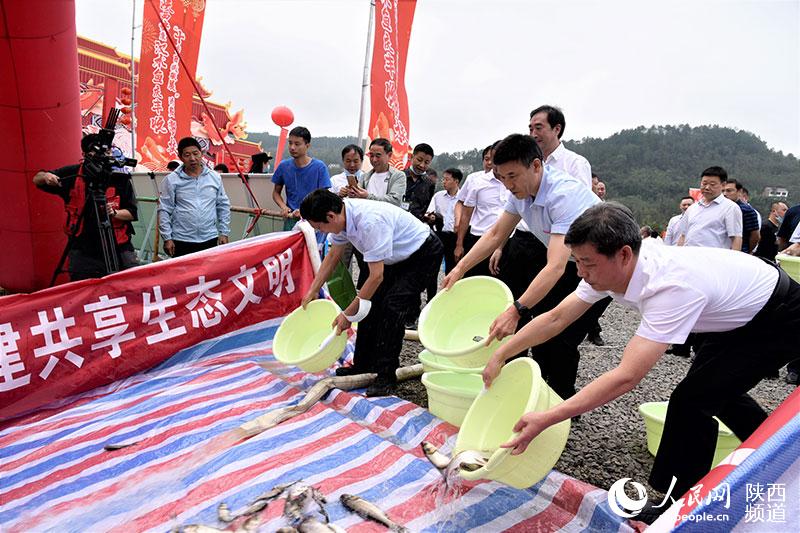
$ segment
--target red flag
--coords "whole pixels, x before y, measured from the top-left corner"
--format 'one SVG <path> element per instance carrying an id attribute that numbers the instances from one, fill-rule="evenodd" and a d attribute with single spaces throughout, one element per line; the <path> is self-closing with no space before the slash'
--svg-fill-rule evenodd
<path id="1" fill-rule="evenodd" d="M 376 0 L 375 15 L 375 31 L 371 75 L 371 113 L 368 131 L 368 136 L 372 139 L 381 137 L 389 139 L 393 146 L 393 154 L 389 163 L 400 170 L 406 167 L 411 155 L 409 136 L 410 127 L 408 103 L 404 80 L 407 55 L 416 2 L 416 0 Z"/>
<path id="2" fill-rule="evenodd" d="M 177 145 L 179 139 L 190 135 L 193 89 L 191 78 L 195 76 L 204 15 L 205 2 L 197 0 L 188 2 L 184 0 L 149 0 L 145 2 L 138 88 L 137 119 L 137 150 L 142 164 L 153 170 L 164 170 L 169 161 L 178 158 Z M 188 68 L 188 73 L 182 68 L 179 56 Z M 169 36 L 175 45 L 173 49 Z"/>

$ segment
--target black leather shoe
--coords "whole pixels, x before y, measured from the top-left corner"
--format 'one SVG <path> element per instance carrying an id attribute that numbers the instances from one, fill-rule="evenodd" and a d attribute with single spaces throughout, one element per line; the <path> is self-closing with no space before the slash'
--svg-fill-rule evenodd
<path id="1" fill-rule="evenodd" d="M 661 515 L 664 511 L 670 507 L 670 503 L 666 503 L 661 507 L 655 507 L 656 505 L 660 505 L 660 503 L 653 500 L 648 500 L 643 509 L 642 509 L 630 519 L 643 522 L 651 526 Z M 635 511 L 628 511 L 629 513 L 633 513 Z"/>
<path id="2" fill-rule="evenodd" d="M 360 367 L 352 366 L 347 367 L 341 367 L 336 369 L 335 372 L 336 376 L 346 376 L 366 374 L 371 372 L 367 369 Z"/>

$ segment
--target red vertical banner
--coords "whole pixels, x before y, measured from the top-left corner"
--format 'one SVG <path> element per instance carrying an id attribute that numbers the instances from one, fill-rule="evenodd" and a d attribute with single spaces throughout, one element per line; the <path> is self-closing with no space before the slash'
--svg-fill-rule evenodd
<path id="1" fill-rule="evenodd" d="M 368 134 L 371 139 L 382 137 L 389 139 L 393 146 L 393 155 L 390 162 L 394 167 L 401 169 L 406 167 L 411 155 L 411 148 L 409 140 L 410 122 L 407 96 L 404 79 L 408 49 L 416 4 L 416 0 L 376 0 L 375 15 L 375 30 L 371 74 L 371 110 Z"/>
<path id="2" fill-rule="evenodd" d="M 178 158 L 177 145 L 179 139 L 191 134 L 191 119 L 193 92 L 192 79 L 195 75 L 202 30 L 205 6 L 205 0 L 145 0 L 136 112 L 137 150 L 141 163 L 152 170 L 164 170 L 169 161 Z M 187 73 L 181 65 L 181 58 L 187 67 Z"/>
<path id="3" fill-rule="evenodd" d="M 109 114 L 110 110 L 116 107 L 117 94 L 119 89 L 119 85 L 118 80 L 110 77 L 107 77 L 104 82 L 103 105 L 102 109 L 101 122 L 104 126 Z"/>

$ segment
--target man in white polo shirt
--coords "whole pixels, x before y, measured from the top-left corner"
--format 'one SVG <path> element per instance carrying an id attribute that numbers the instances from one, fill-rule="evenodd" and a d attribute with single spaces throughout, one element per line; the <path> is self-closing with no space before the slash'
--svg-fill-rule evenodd
<path id="1" fill-rule="evenodd" d="M 368 269 L 368 277 L 358 291 L 357 296 L 335 320 L 334 324 L 340 331 L 349 328 L 352 322 L 359 322 L 353 366 L 337 369 L 337 375 L 346 375 L 375 372 L 379 377 L 367 391 L 368 396 L 388 395 L 395 381 L 404 334 L 404 323 L 411 309 L 419 307 L 421 292 L 437 273 L 443 257 L 442 245 L 427 225 L 406 211 L 387 202 L 341 198 L 325 188 L 310 193 L 303 201 L 300 208 L 301 214 L 316 230 L 329 233 L 332 245 L 302 302 L 304 307 L 317 297 L 322 286 L 329 278 L 339 260 L 345 245 L 349 243 L 362 254 Z"/>
<path id="2" fill-rule="evenodd" d="M 473 266 L 488 256 L 506 240 L 520 220 L 524 220 L 533 235 L 547 247 L 547 263 L 537 274 L 523 294 L 492 323 L 486 343 L 513 334 L 520 318 L 528 314 L 536 315 L 552 308 L 576 287 L 579 280 L 574 262 L 570 262 L 570 251 L 562 242 L 570 225 L 584 210 L 601 201 L 583 182 L 554 168 L 543 165 L 541 151 L 533 138 L 526 135 L 514 134 L 507 137 L 496 146 L 494 156 L 494 172 L 511 194 L 497 222 L 489 229 L 443 281 L 443 287 L 449 288 Z M 579 356 L 578 346 L 585 335 L 586 325 L 581 321 L 532 352 L 542 371 L 542 375 L 556 393 L 564 398 L 574 395 Z"/>
<path id="3" fill-rule="evenodd" d="M 650 486 L 666 494 L 675 476 L 674 497 L 685 493 L 711 468 L 718 432 L 717 416 L 744 442 L 767 417 L 763 409 L 747 394 L 765 375 L 785 364 L 793 355 L 800 340 L 800 286 L 780 270 L 753 256 L 713 248 L 661 246 L 653 242 L 642 243 L 632 212 L 619 204 L 603 203 L 590 208 L 574 221 L 565 238 L 583 279 L 576 290 L 551 311 L 536 318 L 493 354 L 483 374 L 485 384 L 490 385 L 508 358 L 525 347 L 542 343 L 578 319 L 593 303 L 609 295 L 623 305 L 638 310 L 642 317 L 639 328 L 624 350 L 620 364 L 588 384 L 572 398 L 544 412 L 524 414 L 513 430 L 521 434 L 504 445 L 518 455 L 544 428 L 610 402 L 635 387 L 662 356 L 670 343 L 682 343 L 691 331 L 701 337 L 696 356 L 685 378 L 677 385 L 670 398 L 663 434 L 650 477 Z"/>
<path id="4" fill-rule="evenodd" d="M 548 105 L 543 105 L 530 112 L 529 133 L 536 141 L 544 155 L 544 164 L 557 168 L 573 176 L 585 184 L 588 188 L 592 189 L 592 175 L 590 163 L 582 156 L 564 147 L 561 141 L 565 128 L 565 118 L 563 113 L 559 108 Z"/>
<path id="5" fill-rule="evenodd" d="M 676 233 L 679 223 L 688 208 L 694 203 L 694 199 L 690 196 L 686 196 L 681 199 L 679 205 L 680 213 L 671 217 L 668 223 L 664 238 L 664 244 L 669 245 L 676 245 L 679 237 Z"/>
<path id="6" fill-rule="evenodd" d="M 490 168 L 482 174 L 473 174 L 469 176 L 459 191 L 457 197 L 457 201 L 462 207 L 456 207 L 455 212 L 459 212 L 456 230 L 456 243 L 454 254 L 457 263 L 471 249 L 480 238 L 497 220 L 503 210 L 508 194 L 506 189 L 496 177 L 494 171 Z M 465 275 L 469 276 L 480 275 L 491 275 L 489 267 L 489 257 L 473 265 Z M 493 149 L 487 153 L 493 156 Z"/>
<path id="7" fill-rule="evenodd" d="M 724 248 L 736 250 L 741 250 L 742 244 L 742 213 L 738 205 L 723 196 L 722 191 L 728 179 L 727 172 L 722 167 L 712 166 L 703 171 L 700 182 L 701 198 L 687 209 L 679 223 L 677 232 L 680 236 L 678 240 L 678 246 L 694 246 Z"/>

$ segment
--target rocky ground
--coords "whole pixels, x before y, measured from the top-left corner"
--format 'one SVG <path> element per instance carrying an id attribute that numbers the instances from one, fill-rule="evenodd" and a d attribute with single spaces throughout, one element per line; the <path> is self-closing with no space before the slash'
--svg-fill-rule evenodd
<path id="1" fill-rule="evenodd" d="M 647 450 L 644 423 L 637 409 L 640 404 L 649 401 L 666 401 L 670 393 L 689 368 L 690 359 L 665 355 L 634 390 L 613 402 L 583 416 L 572 427 L 566 448 L 555 468 L 564 473 L 605 489 L 620 478 L 627 477 L 646 485 L 651 496 L 658 494 L 646 484 L 653 458 Z M 578 387 L 583 386 L 599 375 L 617 365 L 620 360 L 624 346 L 635 331 L 639 321 L 637 313 L 612 303 L 600 320 L 606 345 L 601 347 L 584 342 L 580 349 L 582 354 L 578 375 Z M 769 411 L 778 406 L 795 387 L 784 382 L 785 372 L 782 368 L 780 379 L 762 381 L 750 394 Z M 427 395 L 424 387 L 418 379 L 398 385 L 396 395 L 422 406 L 427 406 Z M 419 342 L 405 341 L 400 363 L 405 366 L 417 363 L 417 356 L 423 348 Z"/>

